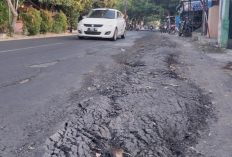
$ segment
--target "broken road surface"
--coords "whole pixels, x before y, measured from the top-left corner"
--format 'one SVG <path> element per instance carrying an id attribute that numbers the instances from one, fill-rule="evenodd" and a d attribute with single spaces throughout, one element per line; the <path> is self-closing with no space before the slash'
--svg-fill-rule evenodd
<path id="1" fill-rule="evenodd" d="M 232 98 L 230 98 L 232 86 L 230 72 L 231 61 L 217 60 L 223 54 L 213 51 L 203 49 L 185 38 L 157 33 L 153 31 L 138 31 L 144 37 L 140 38 L 138 32 L 130 32 L 126 40 L 119 40 L 113 43 L 107 41 L 107 46 L 98 44 L 106 41 L 93 40 L 95 44 L 85 50 L 84 54 L 76 54 L 70 53 L 66 59 L 47 62 L 30 64 L 30 68 L 40 68 L 36 71 L 41 78 L 47 70 L 56 70 L 53 74 L 60 73 L 54 76 L 63 76 L 62 67 L 75 67 L 76 60 L 83 65 L 76 70 L 69 68 L 69 74 L 75 75 L 84 65 L 89 66 L 90 70 L 81 71 L 82 78 L 74 79 L 69 85 L 73 89 L 62 94 L 66 96 L 57 95 L 51 98 L 53 104 L 62 99 L 54 110 L 54 105 L 48 106 L 52 109 L 44 112 L 43 126 L 30 123 L 29 131 L 25 129 L 19 139 L 25 144 L 20 147 L 20 143 L 14 147 L 18 151 L 12 151 L 10 155 L 21 156 L 68 157 L 205 157 L 232 156 L 231 148 L 232 142 L 229 137 L 232 137 L 231 106 Z M 23 79 L 16 84 L 26 85 L 32 83 L 39 77 L 35 74 L 27 80 Z M 8 154 L 11 146 L 8 142 L 8 147 L 0 146 L 3 155 Z M 63 78 L 60 82 L 54 81 L 57 86 L 67 83 L 65 78 L 70 79 L 70 76 Z M 0 130 L 1 135 L 6 135 L 9 128 L 2 126 Z M 79 42 L 83 44 L 93 41 L 87 39 Z M 0 137 L 0 143 L 7 139 Z M 35 139 L 44 139 L 37 143 Z M 22 139 L 27 135 L 26 141 Z M 71 48 L 76 50 L 75 46 Z"/>
<path id="2" fill-rule="evenodd" d="M 200 137 L 200 132 L 204 132 L 208 126 L 208 121 L 213 115 L 210 97 L 206 94 L 196 85 L 186 78 L 182 76 L 180 68 L 182 66 L 178 59 L 183 53 L 177 50 L 179 45 L 174 42 L 169 42 L 167 38 L 162 36 L 158 37 L 153 35 L 137 40 L 134 47 L 128 48 L 120 53 L 111 57 L 115 60 L 115 63 L 109 66 L 100 65 L 96 67 L 94 71 L 85 76 L 82 89 L 73 93 L 70 99 L 72 103 L 69 110 L 70 114 L 68 119 L 60 130 L 49 138 L 46 143 L 46 151 L 45 156 L 67 156 L 92 157 L 97 154 L 103 157 L 117 156 L 112 149 L 123 150 L 122 157 L 151 157 L 160 156 L 164 157 L 177 156 L 202 156 L 201 152 L 194 149 L 195 145 Z"/>

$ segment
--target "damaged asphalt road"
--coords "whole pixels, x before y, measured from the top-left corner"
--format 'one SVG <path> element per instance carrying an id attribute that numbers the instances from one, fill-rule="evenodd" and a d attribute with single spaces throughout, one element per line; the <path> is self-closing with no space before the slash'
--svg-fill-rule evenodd
<path id="1" fill-rule="evenodd" d="M 183 55 L 181 51 L 178 51 L 178 44 L 170 40 L 164 36 L 151 35 L 138 40 L 133 48 L 127 48 L 122 52 L 112 56 L 114 63 L 107 67 L 103 64 L 96 67 L 94 72 L 86 73 L 81 90 L 73 92 L 70 97 L 71 104 L 68 108 L 68 117 L 61 129 L 47 140 L 45 144 L 46 153 L 43 155 L 46 157 L 93 157 L 97 156 L 106 157 L 115 157 L 115 150 L 124 157 L 168 157 L 172 156 L 181 157 L 187 157 L 206 156 L 194 148 L 202 134 L 207 128 L 213 116 L 213 107 L 208 93 L 202 90 L 190 80 L 182 75 L 180 68 L 185 65 L 180 62 L 179 58 Z"/>
<path id="2" fill-rule="evenodd" d="M 0 157 L 98 157 L 210 157 L 232 157 L 232 152 L 232 120 L 232 96 L 231 52 L 219 51 L 216 47 L 212 52 L 210 48 L 195 44 L 188 38 L 173 36 L 152 31 L 129 31 L 126 39 L 119 39 L 115 42 L 98 39 L 77 40 L 75 36 L 5 42 L 0 42 L 0 100 Z M 24 47 L 35 47 L 35 49 L 20 49 Z M 35 45 L 44 46 L 39 48 Z"/>

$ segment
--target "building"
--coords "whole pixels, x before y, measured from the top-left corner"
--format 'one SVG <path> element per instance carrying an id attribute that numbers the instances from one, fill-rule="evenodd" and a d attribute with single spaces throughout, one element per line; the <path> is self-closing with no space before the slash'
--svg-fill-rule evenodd
<path id="1" fill-rule="evenodd" d="M 209 31 L 207 31 L 207 36 L 211 38 L 218 39 L 218 30 L 219 14 L 219 0 L 216 0 L 212 1 L 212 8 L 211 6 L 208 10 L 208 21 Z M 205 18 L 205 17 L 206 16 L 202 17 Z"/>
<path id="2" fill-rule="evenodd" d="M 177 8 L 178 10 L 179 8 L 180 16 L 181 21 L 185 17 L 183 16 L 188 16 L 193 19 L 193 22 L 197 23 L 197 21 L 201 22 L 201 35 L 203 36 L 207 35 L 207 37 L 216 39 L 217 40 L 220 47 L 232 49 L 232 0 L 201 0 L 195 1 L 187 0 L 182 0 L 180 4 Z M 189 6 L 190 2 L 191 1 L 191 6 L 190 4 Z M 196 16 L 197 14 L 197 18 L 196 20 Z"/>
<path id="3" fill-rule="evenodd" d="M 228 48 L 232 49 L 232 0 L 220 0 L 219 9 L 219 15 L 218 32 L 218 42 L 220 47 Z"/>

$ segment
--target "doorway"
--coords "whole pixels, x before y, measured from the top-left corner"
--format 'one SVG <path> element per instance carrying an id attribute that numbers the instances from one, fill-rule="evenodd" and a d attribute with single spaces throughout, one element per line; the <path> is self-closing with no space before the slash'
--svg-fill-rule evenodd
<path id="1" fill-rule="evenodd" d="M 228 43 L 228 47 L 226 48 L 231 49 L 232 49 L 232 0 L 230 0 L 230 5 L 229 18 L 229 34 Z"/>

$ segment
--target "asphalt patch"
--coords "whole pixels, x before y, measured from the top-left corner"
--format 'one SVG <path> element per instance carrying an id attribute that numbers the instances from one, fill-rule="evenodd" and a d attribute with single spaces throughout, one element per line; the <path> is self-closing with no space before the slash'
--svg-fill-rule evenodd
<path id="1" fill-rule="evenodd" d="M 204 156 L 202 154 L 193 149 L 198 139 L 207 127 L 208 121 L 212 112 L 212 105 L 209 97 L 202 92 L 199 88 L 189 81 L 181 77 L 178 71 L 178 56 L 181 54 L 174 48 L 178 46 L 165 38 L 154 35 L 144 38 L 138 40 L 133 48 L 125 50 L 117 55 L 112 56 L 116 64 L 107 67 L 100 65 L 95 69 L 94 73 L 86 74 L 84 81 L 82 90 L 73 93 L 70 97 L 72 104 L 70 108 L 70 115 L 65 123 L 64 127 L 48 139 L 46 143 L 46 151 L 45 156 L 64 156 L 69 157 L 73 156 L 80 157 L 93 157 L 100 154 L 103 157 L 115 157 L 114 150 L 123 150 L 123 157 L 168 157 L 172 156 L 181 157 L 188 157 Z"/>

